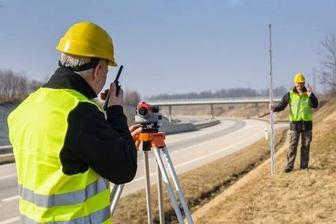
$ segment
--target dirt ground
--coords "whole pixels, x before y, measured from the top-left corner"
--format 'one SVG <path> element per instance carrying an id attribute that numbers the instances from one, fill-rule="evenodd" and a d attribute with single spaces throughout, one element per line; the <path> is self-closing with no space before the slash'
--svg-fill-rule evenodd
<path id="1" fill-rule="evenodd" d="M 282 171 L 285 159 L 287 147 L 285 145 L 278 154 L 276 162 L 277 171 L 275 176 L 270 176 L 268 161 L 256 169 L 219 195 L 212 201 L 198 210 L 193 215 L 195 218 L 196 223 L 272 223 L 336 223 L 336 155 L 335 151 L 336 147 L 336 135 L 334 131 L 336 127 L 336 100 L 332 99 L 327 103 L 316 113 L 314 125 L 313 138 L 311 149 L 311 155 L 310 168 L 307 170 L 302 170 L 295 168 L 293 172 L 287 174 Z M 299 153 L 296 162 L 296 167 L 299 167 Z"/>

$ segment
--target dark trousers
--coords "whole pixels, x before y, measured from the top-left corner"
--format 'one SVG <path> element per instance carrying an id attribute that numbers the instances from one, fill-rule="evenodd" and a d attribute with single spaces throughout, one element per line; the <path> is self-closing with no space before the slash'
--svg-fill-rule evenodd
<path id="1" fill-rule="evenodd" d="M 290 133 L 290 144 L 289 149 L 287 155 L 287 161 L 286 168 L 289 169 L 293 169 L 295 161 L 298 143 L 301 135 L 301 154 L 300 167 L 301 169 L 308 168 L 309 158 L 310 144 L 312 140 L 312 131 L 306 131 L 298 132 L 300 131 L 291 130 Z"/>

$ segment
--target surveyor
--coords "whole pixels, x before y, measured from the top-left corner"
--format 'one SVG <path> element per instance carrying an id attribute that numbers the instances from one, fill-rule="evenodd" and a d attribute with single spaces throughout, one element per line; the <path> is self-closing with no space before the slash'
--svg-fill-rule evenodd
<path id="1" fill-rule="evenodd" d="M 294 88 L 284 95 L 281 101 L 278 105 L 270 105 L 270 109 L 275 112 L 281 111 L 285 109 L 288 104 L 289 106 L 290 134 L 290 144 L 289 149 L 287 155 L 287 162 L 284 171 L 288 173 L 293 170 L 296 156 L 297 148 L 300 137 L 301 137 L 301 154 L 300 169 L 308 169 L 309 160 L 310 144 L 312 140 L 312 132 L 313 108 L 318 108 L 318 99 L 314 94 L 312 89 L 308 84 L 305 88 L 305 76 L 301 73 L 297 73 L 294 78 Z"/>
<path id="2" fill-rule="evenodd" d="M 56 48 L 60 53 L 59 66 L 46 84 L 33 93 L 18 106 L 8 117 L 9 135 L 14 152 L 18 177 L 19 197 L 20 195 L 19 208 L 21 216 L 21 223 L 111 223 L 110 210 L 110 198 L 109 181 L 119 185 L 130 181 L 134 178 L 137 168 L 137 154 L 133 137 L 141 132 L 141 128 L 137 126 L 128 127 L 126 118 L 123 112 L 123 90 L 116 96 L 116 84 L 111 84 L 110 89 L 110 94 L 106 116 L 92 100 L 100 93 L 106 81 L 109 66 L 116 66 L 112 40 L 108 33 L 101 27 L 91 22 L 78 22 L 71 26 L 60 40 Z"/>

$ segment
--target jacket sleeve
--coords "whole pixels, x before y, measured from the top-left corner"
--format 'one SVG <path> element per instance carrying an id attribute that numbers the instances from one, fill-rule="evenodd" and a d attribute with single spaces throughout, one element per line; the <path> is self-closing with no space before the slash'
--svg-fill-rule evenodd
<path id="1" fill-rule="evenodd" d="M 68 130 L 67 140 L 71 154 L 81 160 L 87 168 L 90 167 L 103 177 L 116 184 L 122 184 L 131 181 L 135 176 L 137 168 L 137 153 L 135 145 L 127 124 L 127 120 L 124 114 L 121 106 L 113 106 L 108 108 L 107 113 L 107 118 L 106 120 L 104 114 L 92 105 L 88 105 L 88 103 L 82 103 L 69 115 L 68 122 L 69 127 Z"/>
<path id="2" fill-rule="evenodd" d="M 311 105 L 309 105 L 313 108 L 317 108 L 318 106 L 318 101 L 317 97 L 313 94 L 315 93 L 311 93 L 310 98 L 309 96 L 310 100 Z"/>
<path id="3" fill-rule="evenodd" d="M 285 109 L 289 102 L 289 91 L 288 93 L 284 95 L 279 104 L 275 106 L 274 111 L 275 112 L 279 112 Z"/>

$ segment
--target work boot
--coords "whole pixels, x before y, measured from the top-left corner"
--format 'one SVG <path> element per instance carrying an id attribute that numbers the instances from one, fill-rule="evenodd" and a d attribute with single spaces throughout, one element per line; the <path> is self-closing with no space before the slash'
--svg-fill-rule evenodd
<path id="1" fill-rule="evenodd" d="M 286 167 L 284 170 L 285 173 L 288 173 L 292 171 L 292 168 Z"/>

